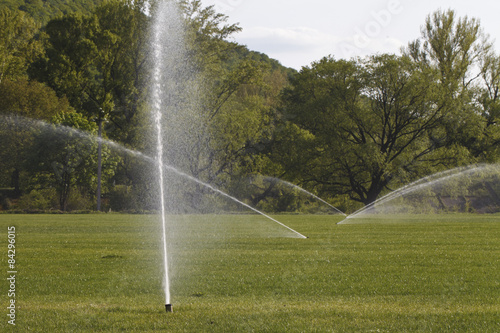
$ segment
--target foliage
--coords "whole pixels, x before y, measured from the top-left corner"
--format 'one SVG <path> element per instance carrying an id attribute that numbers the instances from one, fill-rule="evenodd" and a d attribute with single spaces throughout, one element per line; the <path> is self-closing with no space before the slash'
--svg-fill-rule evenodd
<path id="1" fill-rule="evenodd" d="M 9 9 L 14 11 L 17 10 L 27 13 L 38 22 L 43 24 L 47 23 L 50 19 L 75 12 L 88 13 L 96 6 L 103 2 L 102 0 L 73 0 L 69 1 L 55 0 L 0 0 L 0 7 Z"/>
<path id="2" fill-rule="evenodd" d="M 311 67 L 303 69 L 285 92 L 285 114 L 291 122 L 306 130 L 314 137 L 314 141 L 303 153 L 310 157 L 300 170 L 303 181 L 322 187 L 322 191 L 351 195 L 352 199 L 368 204 L 376 199 L 383 190 L 396 178 L 407 177 L 404 173 L 409 173 L 416 177 L 426 164 L 435 165 L 457 163 L 448 161 L 447 153 L 439 153 L 440 148 L 430 136 L 438 130 L 441 121 L 446 117 L 446 110 L 433 103 L 439 92 L 439 87 L 432 84 L 435 80 L 433 71 L 421 70 L 407 58 L 388 55 L 370 57 L 363 61 L 348 61 L 325 58 Z"/>
<path id="3" fill-rule="evenodd" d="M 60 96 L 67 96 L 71 103 L 76 109 L 97 122 L 99 127 L 98 136 L 101 137 L 103 124 L 106 120 L 110 120 L 116 113 L 115 104 L 131 104 L 119 111 L 130 110 L 126 113 L 133 115 L 137 109 L 137 92 L 143 90 L 136 86 L 140 83 L 135 65 L 143 60 L 137 58 L 142 55 L 139 51 L 141 36 L 138 31 L 141 27 L 141 18 L 145 16 L 141 3 L 128 3 L 116 1 L 102 4 L 90 15 L 73 14 L 52 20 L 47 25 L 45 31 L 47 39 L 46 57 L 39 60 L 32 72 L 56 90 Z M 97 177 L 97 209 L 100 210 L 101 188 L 101 149 L 99 141 Z"/>
<path id="4" fill-rule="evenodd" d="M 36 137 L 35 142 L 31 148 L 28 162 L 31 172 L 30 187 L 34 189 L 52 187 L 57 190 L 60 211 L 71 210 L 70 199 L 77 197 L 77 201 L 89 196 L 93 196 L 97 182 L 95 174 L 97 167 L 97 139 L 95 135 L 97 131 L 97 125 L 76 112 L 56 114 L 52 120 L 57 126 L 44 128 Z M 113 175 L 118 159 L 110 157 L 109 150 L 103 149 L 104 176 L 105 180 L 110 179 Z M 76 209 L 87 209 L 88 205 L 84 203 L 84 207 L 79 207 Z M 77 191 L 78 195 L 71 193 Z"/>
<path id="5" fill-rule="evenodd" d="M 137 202 L 131 187 L 123 185 L 117 185 L 110 191 L 109 196 L 109 206 L 112 211 L 121 211 L 134 210 L 138 209 Z"/>
<path id="6" fill-rule="evenodd" d="M 39 27 L 32 18 L 20 11 L 12 11 L 6 8 L 0 8 L 0 85 L 5 78 L 13 78 L 25 76 L 27 68 L 30 64 L 42 51 L 41 44 L 34 38 L 37 32 Z"/>
<path id="7" fill-rule="evenodd" d="M 402 56 L 388 55 L 371 56 L 363 60 L 336 60 L 328 57 L 305 68 L 293 79 L 291 88 L 284 91 L 284 113 L 289 121 L 310 133 L 315 139 L 304 152 L 309 157 L 300 170 L 301 182 L 324 193 L 341 195 L 348 194 L 352 199 L 367 204 L 374 201 L 385 189 L 395 188 L 418 178 L 440 170 L 483 160 L 494 161 L 499 158 L 496 152 L 498 133 L 495 110 L 496 100 L 495 89 L 496 85 L 495 58 L 491 53 L 491 47 L 482 33 L 477 20 L 465 18 L 456 19 L 454 11 L 437 12 L 428 18 L 420 39 L 410 44 Z"/>
<path id="8" fill-rule="evenodd" d="M 0 85 L 0 94 L 2 98 L 0 101 L 0 114 L 5 116 L 9 115 L 34 119 L 48 120 L 57 113 L 70 111 L 72 109 L 67 99 L 63 97 L 59 99 L 53 90 L 41 83 L 34 81 L 29 81 L 25 79 L 19 79 L 15 80 L 5 80 Z"/>
<path id="9" fill-rule="evenodd" d="M 39 124 L 31 119 L 42 119 L 47 120 L 57 113 L 62 112 L 67 112 L 72 110 L 68 102 L 65 98 L 58 98 L 53 90 L 40 83 L 20 78 L 16 80 L 4 79 L 0 86 L 0 128 L 0 140 L 1 144 L 0 155 L 0 168 L 2 171 L 0 178 L 0 184 L 13 187 L 16 196 L 20 195 L 22 190 L 21 185 L 24 179 L 27 161 L 27 154 L 34 141 L 33 136 L 37 130 Z"/>
<path id="10" fill-rule="evenodd" d="M 57 196 L 54 189 L 43 189 L 39 190 L 33 190 L 29 193 L 22 195 L 17 202 L 14 208 L 25 211 L 42 211 L 47 210 L 58 209 L 59 207 Z"/>
<path id="11" fill-rule="evenodd" d="M 11 209 L 11 206 L 12 204 L 9 198 L 3 194 L 0 194 L 0 206 L 2 209 L 3 210 L 7 210 Z"/>
<path id="12" fill-rule="evenodd" d="M 178 84 L 187 96 L 177 102 L 178 110 L 187 120 L 164 119 L 170 126 L 183 129 L 169 134 L 183 146 L 164 158 L 184 172 L 233 194 L 241 194 L 241 184 L 250 174 L 283 178 L 346 208 L 369 203 L 384 193 L 416 179 L 447 168 L 478 162 L 498 162 L 500 148 L 499 115 L 500 61 L 477 19 L 465 17 L 459 18 L 453 10 L 435 12 L 427 18 L 420 37 L 404 49 L 401 56 L 385 54 L 358 59 L 337 60 L 328 56 L 297 72 L 262 54 L 230 41 L 231 36 L 242 29 L 236 24 L 230 24 L 226 15 L 217 12 L 214 6 L 203 7 L 201 0 L 183 0 L 179 2 L 184 25 L 185 53 L 181 61 L 192 65 L 185 80 Z M 98 126 L 102 135 L 147 155 L 154 150 L 150 135 L 149 100 L 152 58 L 149 48 L 150 26 L 157 2 L 111 0 L 60 3 L 55 0 L 22 2 L 1 0 L 0 23 L 0 113 L 49 120 L 56 114 L 64 114 L 69 126 Z M 32 139 L 47 136 L 11 117 L 1 128 L 0 179 L 2 186 L 14 186 L 16 195 L 58 184 L 58 193 L 67 198 L 72 192 L 63 190 L 62 184 L 68 184 L 87 199 L 94 197 L 93 156 L 87 158 L 88 165 L 79 162 L 85 154 L 95 154 L 94 150 L 78 147 L 72 137 L 66 144 L 57 140 L 43 147 Z M 154 211 L 154 181 L 141 174 L 141 163 L 128 158 L 114 159 L 106 156 L 104 193 L 135 206 Z M 72 170 L 65 181 L 58 180 L 51 163 L 56 161 L 65 170 Z M 255 192 L 244 199 L 254 205 L 265 204 Z M 51 151 L 45 157 L 35 153 L 38 147 Z M 263 182 L 262 191 L 272 191 L 272 185 Z M 203 201 L 197 197 L 192 206 Z"/>
<path id="13" fill-rule="evenodd" d="M 439 139 L 442 143 L 450 145 L 457 144 L 467 148 L 474 156 L 493 162 L 498 154 L 494 152 L 497 140 L 498 130 L 496 123 L 495 101 L 496 71 L 496 56 L 493 52 L 492 44 L 481 28 L 478 19 L 465 17 L 458 18 L 453 10 L 443 11 L 439 10 L 428 16 L 422 31 L 422 37 L 411 43 L 404 50 L 419 66 L 434 68 L 441 90 L 440 99 L 435 102 L 449 110 L 448 115 L 443 122 L 443 135 Z"/>

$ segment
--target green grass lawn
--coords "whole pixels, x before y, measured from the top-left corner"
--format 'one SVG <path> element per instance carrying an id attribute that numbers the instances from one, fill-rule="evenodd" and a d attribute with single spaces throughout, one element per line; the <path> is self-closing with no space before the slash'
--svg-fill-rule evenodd
<path id="1" fill-rule="evenodd" d="M 277 219 L 310 238 L 299 239 L 254 215 L 188 216 L 176 220 L 170 241 L 172 299 L 174 313 L 165 313 L 164 305 L 162 256 L 158 217 L 135 215 L 5 215 L 0 215 L 2 253 L 0 263 L 3 276 L 7 278 L 7 227 L 16 226 L 16 327 L 7 324 L 8 283 L 3 277 L 2 290 L 3 317 L 0 331 L 39 332 L 371 332 L 500 332 L 500 216 L 440 215 L 426 220 L 402 217 L 388 221 L 352 221 L 348 224 L 336 225 L 340 218 L 332 216 L 277 215 Z"/>

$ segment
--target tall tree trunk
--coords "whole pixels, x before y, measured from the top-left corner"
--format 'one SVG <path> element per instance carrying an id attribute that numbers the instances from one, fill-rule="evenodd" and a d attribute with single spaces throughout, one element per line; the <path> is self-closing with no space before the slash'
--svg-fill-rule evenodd
<path id="1" fill-rule="evenodd" d="M 101 185 L 102 163 L 102 127 L 103 119 L 99 119 L 98 130 L 98 159 L 97 180 L 97 194 L 96 192 L 97 200 L 97 206 L 96 210 L 99 211 L 101 210 Z"/>
<path id="2" fill-rule="evenodd" d="M 372 174 L 372 179 L 370 187 L 367 192 L 363 202 L 365 205 L 369 205 L 377 200 L 380 194 L 388 182 L 388 180 L 383 178 L 382 173 L 383 172 L 379 172 L 373 175 Z"/>

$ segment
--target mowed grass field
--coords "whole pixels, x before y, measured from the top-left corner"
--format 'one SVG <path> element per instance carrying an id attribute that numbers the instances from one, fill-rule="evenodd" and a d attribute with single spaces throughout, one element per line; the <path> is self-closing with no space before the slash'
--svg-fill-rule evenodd
<path id="1" fill-rule="evenodd" d="M 293 238 L 287 231 L 265 230 L 272 222 L 253 215 L 187 216 L 175 221 L 183 227 L 173 228 L 169 243 L 173 313 L 165 313 L 164 304 L 162 254 L 158 216 L 109 214 L 87 215 L 5 215 L 0 215 L 0 260 L 2 275 L 2 332 L 342 332 L 500 332 L 500 215 L 450 215 L 353 221 L 348 224 L 336 225 L 340 218 L 333 216 L 277 215 L 277 219 L 310 238 L 305 239 Z M 16 327 L 7 324 L 8 284 L 7 230 L 8 226 L 16 226 Z"/>

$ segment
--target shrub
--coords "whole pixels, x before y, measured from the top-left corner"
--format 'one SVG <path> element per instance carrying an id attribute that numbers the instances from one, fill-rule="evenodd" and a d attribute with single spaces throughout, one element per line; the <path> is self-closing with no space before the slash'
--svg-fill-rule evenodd
<path id="1" fill-rule="evenodd" d="M 58 209 L 58 204 L 57 195 L 55 189 L 42 189 L 40 190 L 32 190 L 30 193 L 22 195 L 19 199 L 16 205 L 16 209 L 23 210 L 31 211 L 36 210 L 45 210 Z"/>
<path id="2" fill-rule="evenodd" d="M 137 210 L 137 202 L 133 192 L 131 186 L 121 185 L 116 185 L 110 193 L 109 196 L 109 203 L 111 210 L 116 211 L 122 211 Z"/>
<path id="3" fill-rule="evenodd" d="M 8 197 L 0 195 L 0 207 L 4 210 L 8 210 L 10 209 L 12 205 L 11 202 Z"/>
<path id="4" fill-rule="evenodd" d="M 93 200 L 87 195 L 83 194 L 75 188 L 74 190 L 70 192 L 68 199 L 67 207 L 67 211 L 71 212 L 78 211 L 82 211 L 86 212 L 90 211 L 94 209 L 94 200 Z"/>

